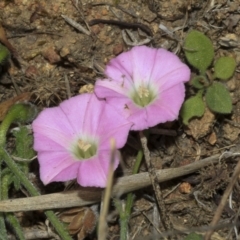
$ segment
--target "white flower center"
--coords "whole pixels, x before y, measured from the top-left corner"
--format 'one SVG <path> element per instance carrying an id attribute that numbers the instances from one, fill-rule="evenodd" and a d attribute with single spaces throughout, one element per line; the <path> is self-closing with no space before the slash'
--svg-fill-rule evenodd
<path id="1" fill-rule="evenodd" d="M 84 142 L 84 141 L 80 139 L 79 141 L 78 139 L 78 147 L 85 152 L 92 146 L 90 143 Z"/>
<path id="2" fill-rule="evenodd" d="M 138 94 L 141 99 L 144 97 L 149 97 L 149 90 L 143 86 L 139 86 L 138 89 Z"/>
<path id="3" fill-rule="evenodd" d="M 144 107 L 148 105 L 156 99 L 157 95 L 157 89 L 152 86 L 147 86 L 143 84 L 141 84 L 141 85 L 137 87 L 131 92 L 130 96 L 134 103 L 139 106 L 142 107 Z"/>
<path id="4" fill-rule="evenodd" d="M 71 151 L 76 159 L 79 160 L 87 160 L 92 157 L 96 155 L 97 153 L 97 142 L 93 140 L 90 140 L 86 138 L 78 138 L 76 142 L 75 140 L 72 146 L 73 146 Z"/>

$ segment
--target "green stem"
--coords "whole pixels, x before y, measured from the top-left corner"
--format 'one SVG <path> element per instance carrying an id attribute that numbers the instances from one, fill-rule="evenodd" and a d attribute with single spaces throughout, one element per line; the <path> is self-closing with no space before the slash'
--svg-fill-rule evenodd
<path id="1" fill-rule="evenodd" d="M 37 112 L 35 106 L 29 103 L 19 103 L 12 106 L 11 106 L 7 114 L 2 122 L 0 126 L 0 146 L 4 146 L 6 142 L 6 135 L 8 130 L 10 126 L 13 122 L 27 122 L 31 120 L 35 117 Z"/>
<path id="2" fill-rule="evenodd" d="M 0 240 L 5 239 L 9 238 L 7 236 L 7 232 L 5 224 L 4 215 L 1 211 L 0 213 L 0 234 L 1 232 Z M 1 156 L 0 157 L 0 180 L 2 177 L 2 161 L 3 163 Z M 0 185 L 0 202 L 3 198 L 2 197 L 2 189 Z"/>
<path id="3" fill-rule="evenodd" d="M 139 170 L 140 166 L 142 162 L 143 154 L 143 150 L 141 150 L 143 149 L 139 150 L 136 158 L 136 162 L 134 164 L 133 168 L 133 172 L 131 173 L 136 174 L 137 174 Z"/>
<path id="4" fill-rule="evenodd" d="M 8 239 L 6 228 L 5 224 L 4 217 L 3 213 L 0 212 L 0 231 L 1 235 L 0 236 L 0 240 L 4 240 Z"/>
<path id="5" fill-rule="evenodd" d="M 5 149 L 1 146 L 0 147 L 0 158 L 4 159 L 4 160 L 8 167 L 12 172 L 15 176 L 17 176 L 22 184 L 32 196 L 38 196 L 40 195 L 36 188 L 35 188 L 24 174 L 18 167 L 16 164 L 9 155 Z M 56 230 L 60 237 L 64 240 L 72 240 L 71 236 L 68 233 L 63 225 L 58 219 L 53 212 L 53 211 L 48 210 L 50 211 L 45 211 L 45 214 L 49 219 L 51 223 Z"/>
<path id="6" fill-rule="evenodd" d="M 18 220 L 13 214 L 14 213 L 6 213 L 5 216 L 8 223 L 9 223 L 16 234 L 19 240 L 25 240 L 25 238 L 22 230 Z M 9 187 L 10 186 L 12 182 L 10 174 L 5 174 L 5 175 L 1 177 L 1 186 L 2 196 L 2 200 L 4 200 L 8 199 L 8 195 Z"/>
<path id="7" fill-rule="evenodd" d="M 126 202 L 125 209 L 118 207 L 119 212 L 120 216 L 120 239 L 123 240 L 127 240 L 128 238 L 128 225 L 131 213 L 132 205 L 133 207 L 134 194 L 132 193 L 128 193 L 127 196 Z M 143 155 L 143 151 L 141 150 L 143 149 L 139 150 L 137 155 L 136 160 L 133 167 L 133 174 L 137 174 L 139 170 L 142 161 Z"/>
<path id="8" fill-rule="evenodd" d="M 5 118 L 0 126 L 0 146 L 5 146 L 6 140 L 6 135 L 9 128 L 12 122 Z"/>
<path id="9" fill-rule="evenodd" d="M 13 230 L 17 238 L 17 239 L 21 240 L 25 240 L 25 237 L 21 227 L 18 220 L 13 213 L 5 213 L 6 220 L 9 224 Z"/>

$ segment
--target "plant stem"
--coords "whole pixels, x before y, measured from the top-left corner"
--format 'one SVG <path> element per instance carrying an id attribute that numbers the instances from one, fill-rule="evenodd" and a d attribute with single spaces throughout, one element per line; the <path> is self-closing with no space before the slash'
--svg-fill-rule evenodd
<path id="1" fill-rule="evenodd" d="M 3 240 L 8 239 L 6 228 L 5 224 L 4 215 L 4 214 L 0 212 L 0 231 L 1 235 L 0 236 L 0 240 Z"/>
<path id="2" fill-rule="evenodd" d="M 8 130 L 10 126 L 13 122 L 27 122 L 31 120 L 35 117 L 37 112 L 35 106 L 29 103 L 17 103 L 10 107 L 7 114 L 2 122 L 0 126 L 0 146 L 3 146 L 4 148 L 6 141 L 6 135 Z"/>
<path id="3" fill-rule="evenodd" d="M 5 216 L 8 223 L 9 223 L 16 234 L 18 239 L 21 240 L 25 240 L 25 238 L 22 230 L 18 220 L 14 215 L 13 213 L 5 213 Z M 1 177 L 1 186 L 2 196 L 2 200 L 4 200 L 8 199 L 8 195 L 9 187 L 12 182 L 10 174 L 7 174 Z"/>
<path id="4" fill-rule="evenodd" d="M 25 175 L 18 167 L 16 163 L 14 162 L 5 149 L 1 146 L 0 147 L 0 158 L 4 160 L 8 167 L 12 172 L 15 176 L 17 176 L 22 184 L 32 196 L 38 196 L 40 195 L 36 188 L 35 188 Z M 45 211 L 45 214 L 49 219 L 51 223 L 56 230 L 60 237 L 64 240 L 72 240 L 71 236 L 68 233 L 63 225 L 58 219 L 53 212 L 54 211 Z"/>
<path id="5" fill-rule="evenodd" d="M 0 213 L 0 232 L 2 236 L 1 235 L 0 239 L 7 239 L 7 232 L 5 224 L 4 215 L 1 211 Z M 2 166 L 1 166 L 3 161 L 2 160 L 1 155 L 0 157 L 0 180 L 2 177 Z M 2 199 L 2 189 L 0 185 L 0 202 Z"/>
<path id="6" fill-rule="evenodd" d="M 133 193 L 128 193 L 127 196 L 125 208 L 121 207 L 118 207 L 119 212 L 120 216 L 120 239 L 123 240 L 127 240 L 128 238 L 128 225 L 131 213 L 132 205 L 133 205 L 134 195 Z M 133 174 L 137 174 L 139 170 L 142 161 L 143 155 L 143 151 L 141 150 L 143 149 L 139 150 L 137 155 L 136 160 L 133 167 Z"/>

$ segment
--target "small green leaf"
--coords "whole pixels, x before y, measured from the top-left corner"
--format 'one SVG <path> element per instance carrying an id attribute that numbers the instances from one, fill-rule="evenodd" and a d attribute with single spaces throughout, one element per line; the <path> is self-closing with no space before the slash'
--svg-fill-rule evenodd
<path id="1" fill-rule="evenodd" d="M 7 49 L 4 45 L 0 44 L 0 64 L 4 64 L 8 59 L 10 57 L 10 53 L 8 49 L 8 47 Z"/>
<path id="2" fill-rule="evenodd" d="M 208 88 L 205 96 L 207 105 L 211 111 L 212 110 L 214 112 L 223 114 L 227 114 L 231 113 L 232 109 L 232 102 L 231 97 L 229 92 L 223 84 L 216 82 L 215 82 Z"/>
<path id="3" fill-rule="evenodd" d="M 35 152 L 33 149 L 33 137 L 29 130 L 26 126 L 20 126 L 18 130 L 13 131 L 13 134 L 16 138 L 16 143 L 15 150 L 13 153 L 14 156 L 25 159 L 30 159 L 35 156 Z"/>
<path id="4" fill-rule="evenodd" d="M 187 35 L 185 39 L 184 45 L 184 49 L 185 55 L 188 61 L 192 66 L 196 68 L 203 74 L 210 65 L 213 59 L 214 55 L 214 51 L 212 43 L 210 39 L 202 33 L 198 31 L 194 30 L 191 30 Z"/>
<path id="5" fill-rule="evenodd" d="M 195 233 L 189 233 L 191 234 L 187 234 L 189 235 L 185 237 L 184 240 L 203 240 L 203 236 L 200 235 Z"/>
<path id="6" fill-rule="evenodd" d="M 205 105 L 203 101 L 202 96 L 203 91 L 199 91 L 196 95 L 186 100 L 182 106 L 180 114 L 183 120 L 184 125 L 188 125 L 189 120 L 194 117 L 201 117 L 204 113 L 205 109 Z"/>
<path id="7" fill-rule="evenodd" d="M 207 80 L 205 76 L 201 75 L 200 75 L 198 76 L 197 76 L 192 79 L 191 79 L 190 83 L 193 84 L 191 85 L 197 89 L 202 89 L 207 86 L 209 85 L 209 81 Z"/>
<path id="8" fill-rule="evenodd" d="M 236 62 L 234 58 L 230 57 L 220 57 L 216 62 L 214 66 L 214 70 L 215 72 L 214 77 L 218 78 L 222 80 L 226 80 L 230 78 L 233 74 L 235 70 L 236 66 Z"/>

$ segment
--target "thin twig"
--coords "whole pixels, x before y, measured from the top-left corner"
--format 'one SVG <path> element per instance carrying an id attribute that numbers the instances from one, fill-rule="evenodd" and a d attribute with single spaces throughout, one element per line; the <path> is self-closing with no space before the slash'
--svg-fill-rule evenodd
<path id="1" fill-rule="evenodd" d="M 156 230 L 158 232 L 159 236 L 162 236 L 162 234 L 158 228 L 150 218 L 149 220 L 149 217 L 145 214 L 147 213 L 143 212 L 142 213 L 145 217 L 152 225 Z M 166 239 L 165 237 L 164 239 Z"/>
<path id="2" fill-rule="evenodd" d="M 220 202 L 220 203 L 217 208 L 214 216 L 210 224 L 212 227 L 216 226 L 221 216 L 223 210 L 230 194 L 232 191 L 233 187 L 237 180 L 239 176 L 240 172 L 240 161 L 239 161 L 236 166 L 232 178 L 225 191 Z M 203 239 L 207 240 L 210 239 L 213 232 L 213 229 L 211 229 L 205 234 L 205 238 Z"/>
<path id="3" fill-rule="evenodd" d="M 137 18 L 139 17 L 135 14 L 131 12 L 126 9 L 125 9 L 119 5 L 110 4 L 105 2 L 102 2 L 98 3 L 91 3 L 91 6 L 94 6 L 92 7 L 102 5 L 106 5 L 110 7 L 114 7 L 131 16 L 135 18 Z"/>
<path id="4" fill-rule="evenodd" d="M 71 19 L 65 15 L 61 15 L 62 18 L 69 24 L 73 27 L 80 31 L 81 32 L 87 35 L 90 35 L 91 34 L 90 31 L 89 31 L 82 26 L 78 23 Z"/>
<path id="5" fill-rule="evenodd" d="M 90 25 L 88 26 L 93 26 L 93 25 L 101 23 L 106 24 L 116 25 L 124 28 L 139 29 L 140 29 L 144 32 L 148 34 L 149 36 L 153 36 L 152 30 L 146 25 L 141 23 L 136 22 L 132 23 L 130 22 L 120 21 L 112 19 L 107 20 L 105 19 L 92 19 L 88 24 Z"/>
<path id="6" fill-rule="evenodd" d="M 35 197 L 12 199 L 4 201 L 0 201 L 0 212 L 7 212 L 28 211 L 50 209 L 63 208 L 80 206 L 84 206 L 101 201 L 102 189 L 96 188 L 79 188 L 78 190 L 66 191 L 66 192 L 43 195 Z M 159 183 L 167 181 L 196 172 L 198 170 L 211 164 L 218 163 L 220 155 L 222 154 L 218 154 L 181 167 L 158 170 L 157 173 L 157 178 Z M 113 189 L 112 196 L 119 196 L 123 194 L 141 189 L 147 187 L 151 185 L 151 181 L 147 172 L 143 173 L 135 174 L 128 176 L 126 176 L 116 179 Z M 229 154 L 223 156 L 224 159 L 234 157 L 234 153 L 229 152 Z"/>
<path id="7" fill-rule="evenodd" d="M 71 93 L 69 81 L 67 75 L 68 74 L 64 74 L 65 83 L 66 87 L 67 95 L 68 99 L 71 98 Z"/>
<path id="8" fill-rule="evenodd" d="M 98 237 L 99 240 L 103 240 L 107 239 L 107 221 L 106 221 L 109 208 L 113 183 L 114 167 L 114 163 L 116 152 L 116 148 L 115 143 L 112 139 L 111 144 L 111 159 L 108 173 L 107 184 L 106 188 L 104 192 L 103 204 L 102 205 L 100 214 L 99 218 Z"/>
<path id="9" fill-rule="evenodd" d="M 125 29 L 126 30 L 122 30 L 122 36 L 125 43 L 129 46 L 139 46 L 147 44 L 153 39 L 149 37 L 147 37 L 145 39 L 138 41 L 135 37 L 133 33 L 129 30 Z"/>
<path id="10" fill-rule="evenodd" d="M 150 154 L 150 152 L 147 146 L 147 139 L 141 131 L 140 134 L 140 139 L 142 144 L 145 160 L 146 163 L 153 188 L 157 202 L 158 207 L 160 212 L 161 218 L 163 225 L 166 230 L 172 229 L 172 225 L 169 217 L 167 213 L 166 212 L 166 207 L 164 201 L 164 200 L 160 186 L 160 185 L 158 182 L 157 176 L 157 172 L 152 164 Z"/>

